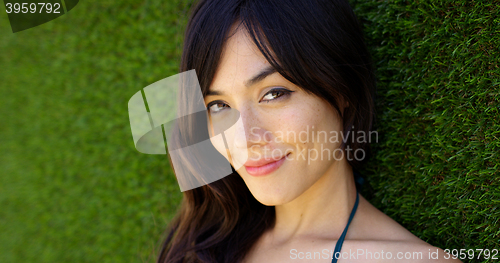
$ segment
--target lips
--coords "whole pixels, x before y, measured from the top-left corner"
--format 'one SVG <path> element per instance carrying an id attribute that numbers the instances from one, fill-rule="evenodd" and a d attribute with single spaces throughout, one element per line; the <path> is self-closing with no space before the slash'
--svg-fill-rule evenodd
<path id="1" fill-rule="evenodd" d="M 249 159 L 244 165 L 248 173 L 253 176 L 264 176 L 269 174 L 278 169 L 283 163 L 288 155 L 288 154 L 280 158 L 272 158 L 274 157 L 263 158 L 256 160 Z"/>
<path id="2" fill-rule="evenodd" d="M 283 158 L 283 156 L 281 157 L 269 157 L 263 158 L 256 160 L 249 158 L 244 164 L 244 166 L 255 167 L 257 167 L 265 165 L 270 163 L 275 162 Z"/>

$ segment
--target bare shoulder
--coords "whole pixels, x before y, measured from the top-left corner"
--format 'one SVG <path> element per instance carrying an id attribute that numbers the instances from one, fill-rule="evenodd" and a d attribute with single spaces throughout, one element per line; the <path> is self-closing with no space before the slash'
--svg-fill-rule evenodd
<path id="1" fill-rule="evenodd" d="M 357 213 L 352 222 L 349 231 L 348 238 L 350 242 L 345 242 L 345 249 L 355 249 L 364 254 L 366 262 L 379 262 L 374 256 L 387 256 L 382 262 L 390 261 L 399 262 L 462 262 L 454 258 L 442 249 L 429 244 L 417 237 L 394 220 L 369 203 L 364 197 L 360 196 L 360 201 Z M 364 248 L 363 252 L 358 248 Z"/>
<path id="2" fill-rule="evenodd" d="M 356 236 L 362 237 L 360 239 L 366 240 L 393 241 L 402 241 L 420 244 L 427 244 L 402 226 L 394 220 L 379 210 L 367 201 L 364 197 L 360 195 L 359 207 L 353 220 L 352 225 L 353 225 L 352 230 Z"/>

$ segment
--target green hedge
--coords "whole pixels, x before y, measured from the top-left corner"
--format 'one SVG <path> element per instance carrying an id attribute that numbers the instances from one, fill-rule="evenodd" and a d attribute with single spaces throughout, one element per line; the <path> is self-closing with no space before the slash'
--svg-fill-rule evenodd
<path id="1" fill-rule="evenodd" d="M 136 1 L 86 0 L 81 2 L 66 15 L 38 27 L 13 34 L 2 5 L 0 19 L 0 157 L 0 262 L 152 262 L 160 237 L 179 204 L 181 194 L 165 156 L 140 154 L 134 148 L 129 125 L 127 107 L 128 99 L 141 88 L 177 72 L 188 6 L 185 1 Z M 500 248 L 499 210 L 500 198 L 498 171 L 500 143 L 499 94 L 499 10 L 494 2 L 468 1 L 353 1 L 356 12 L 361 17 L 377 69 L 378 91 L 376 128 L 379 132 L 379 142 L 374 145 L 374 157 L 363 172 L 373 189 L 364 188 L 365 193 L 376 206 L 423 239 L 442 248 Z"/>
<path id="2" fill-rule="evenodd" d="M 500 153 L 500 1 L 418 1 L 352 1 L 356 12 L 363 23 L 365 33 L 377 70 L 378 85 L 377 89 L 377 120 L 375 127 L 379 133 L 379 143 L 373 145 L 375 155 L 366 169 L 373 191 L 371 202 L 425 241 L 445 249 L 498 249 L 500 245 L 500 181 L 499 174 Z"/>

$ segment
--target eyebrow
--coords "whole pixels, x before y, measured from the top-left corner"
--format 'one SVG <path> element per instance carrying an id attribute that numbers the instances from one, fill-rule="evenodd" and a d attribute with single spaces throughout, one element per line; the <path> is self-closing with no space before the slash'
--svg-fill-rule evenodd
<path id="1" fill-rule="evenodd" d="M 277 72 L 278 71 L 274 68 L 270 66 L 267 66 L 257 74 L 245 82 L 245 86 L 248 87 L 249 87 L 263 80 L 268 76 L 273 74 Z M 214 96 L 223 94 L 223 92 L 218 91 L 214 90 L 216 91 L 209 90 L 206 95 L 207 96 L 214 95 Z"/>

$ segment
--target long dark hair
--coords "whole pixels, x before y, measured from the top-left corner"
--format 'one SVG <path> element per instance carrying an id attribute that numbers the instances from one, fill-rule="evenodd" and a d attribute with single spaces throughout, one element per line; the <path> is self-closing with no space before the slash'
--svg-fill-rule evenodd
<path id="1" fill-rule="evenodd" d="M 374 114 L 375 81 L 369 54 L 365 46 L 360 26 L 347 0 L 202 0 L 194 8 L 187 27 L 180 72 L 195 69 L 203 94 L 207 93 L 217 69 L 224 47 L 234 25 L 243 26 L 267 60 L 283 77 L 310 93 L 326 100 L 342 115 L 344 134 L 348 138 L 341 148 L 360 149 L 368 152 L 368 142 L 356 139 L 359 133 L 369 134 Z M 274 207 L 261 204 L 252 195 L 239 175 L 233 170 L 232 174 L 217 181 L 185 192 L 179 213 L 170 225 L 158 259 L 160 263 L 183 262 L 240 262 L 265 230 L 273 226 L 275 218 Z M 354 168 L 358 167 L 362 162 L 354 158 L 348 161 Z M 349 106 L 341 114 L 340 105 L 347 101 Z"/>

